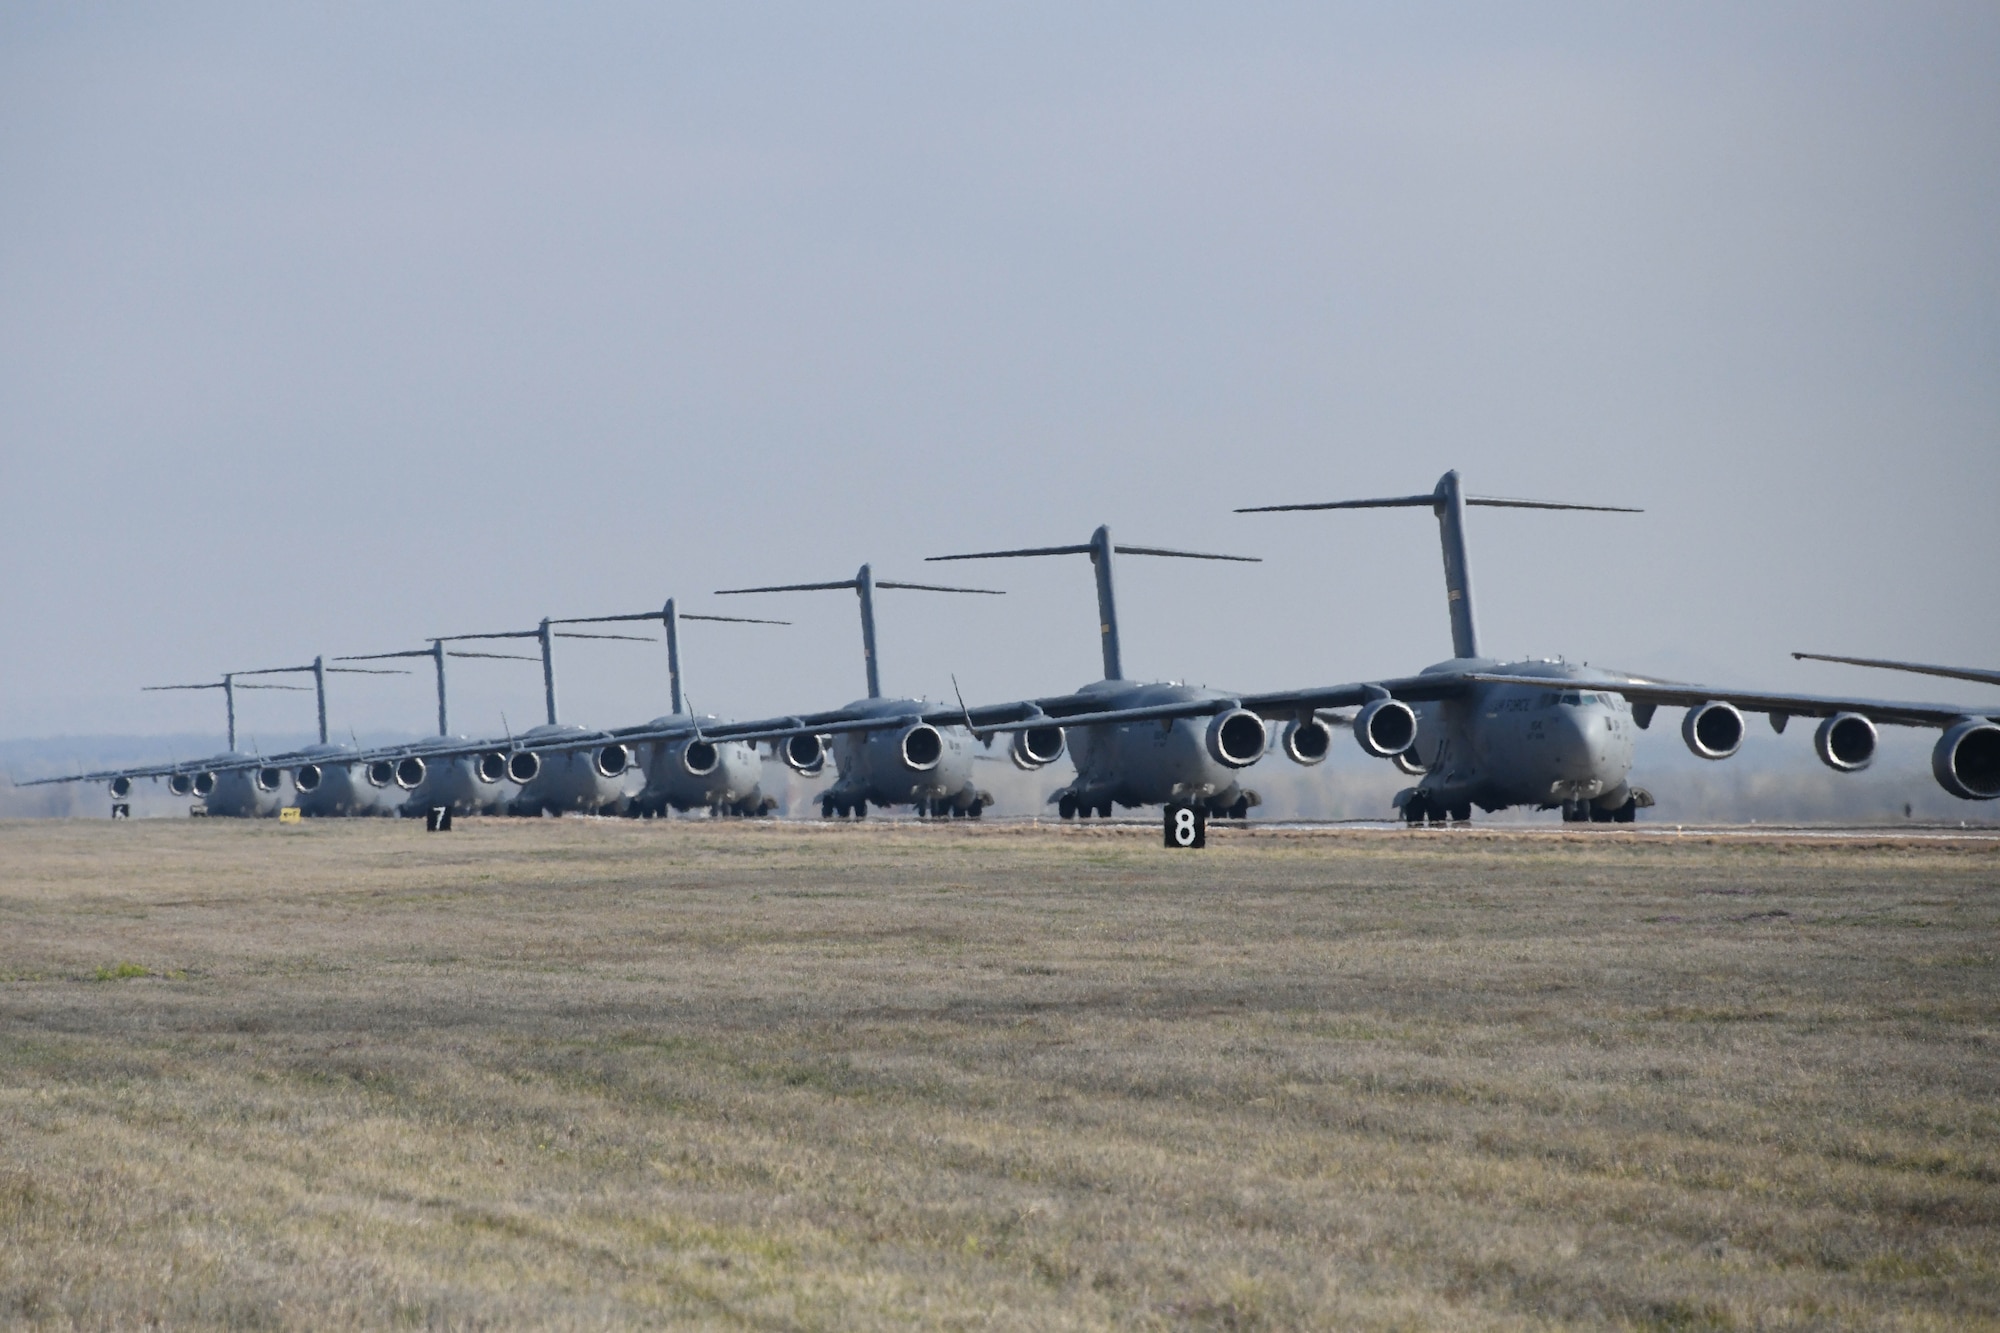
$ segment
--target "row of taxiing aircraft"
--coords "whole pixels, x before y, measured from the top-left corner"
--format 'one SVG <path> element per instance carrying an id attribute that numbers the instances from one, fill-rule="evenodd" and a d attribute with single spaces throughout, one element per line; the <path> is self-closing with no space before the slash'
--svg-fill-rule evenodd
<path id="1" fill-rule="evenodd" d="M 383 668 L 312 666 L 225 674 L 218 687 L 230 706 L 230 751 L 219 757 L 44 780 L 107 782 L 118 798 L 142 777 L 166 781 L 174 793 L 201 797 L 209 814 L 275 814 L 288 780 L 306 814 L 412 813 L 441 806 L 459 813 L 660 812 L 704 808 L 718 814 L 768 814 L 776 803 L 761 788 L 760 744 L 800 775 L 837 774 L 820 798 L 822 817 L 860 817 L 871 808 L 911 807 L 924 816 L 978 816 L 992 799 L 976 784 L 974 756 L 1001 737 L 1015 765 L 1034 772 L 1070 755 L 1076 777 L 1048 797 L 1065 820 L 1157 804 L 1242 819 L 1260 799 L 1242 780 L 1274 744 L 1300 766 L 1326 759 L 1337 727 L 1350 727 L 1361 748 L 1416 779 L 1394 801 L 1408 823 L 1457 822 L 1514 805 L 1561 811 L 1567 821 L 1630 822 L 1653 798 L 1630 781 L 1638 737 L 1662 706 L 1683 708 L 1682 739 L 1697 757 L 1723 761 L 1739 751 L 1747 732 L 1745 713 L 1763 713 L 1780 734 L 1793 717 L 1815 719 L 1814 752 L 1833 770 L 1854 773 L 1874 760 L 1879 725 L 1936 728 L 1932 773 L 1947 793 L 1973 802 L 2000 798 L 2000 710 L 1685 684 L 1581 666 L 1553 657 L 1500 663 L 1480 654 L 1464 528 L 1468 506 L 1637 513 L 1616 507 L 1468 496 L 1450 471 L 1429 492 L 1397 498 L 1256 507 L 1243 513 L 1393 507 L 1431 508 L 1440 526 L 1453 657 L 1407 676 L 1252 694 L 1127 679 L 1120 650 L 1113 564 L 1120 555 L 1248 562 L 1251 558 L 1116 543 L 1102 526 L 1084 544 L 948 554 L 934 562 L 1087 554 L 1094 568 L 1104 677 L 1071 692 L 983 705 L 884 696 L 874 632 L 876 591 L 890 589 L 994 595 L 994 590 L 877 580 L 866 564 L 849 580 L 720 590 L 719 596 L 850 589 L 858 595 L 868 696 L 838 709 L 734 723 L 692 713 L 682 693 L 678 621 L 694 619 L 783 624 L 744 617 L 678 615 L 671 599 L 661 611 L 540 621 L 536 629 L 434 639 L 428 648 L 341 660 L 430 656 L 437 674 L 439 735 L 427 741 L 369 749 L 326 742 L 325 674 Z M 552 639 L 634 637 L 555 626 L 661 620 L 669 653 L 671 712 L 643 723 L 601 731 L 558 722 Z M 447 648 L 447 643 L 513 638 L 538 640 L 548 721 L 518 735 L 472 739 L 449 734 L 445 690 L 448 657 L 511 655 Z M 310 670 L 320 693 L 320 745 L 261 758 L 235 751 L 234 696 L 236 677 Z M 2000 685 L 2000 672 L 1800 653 L 1808 657 Z"/>

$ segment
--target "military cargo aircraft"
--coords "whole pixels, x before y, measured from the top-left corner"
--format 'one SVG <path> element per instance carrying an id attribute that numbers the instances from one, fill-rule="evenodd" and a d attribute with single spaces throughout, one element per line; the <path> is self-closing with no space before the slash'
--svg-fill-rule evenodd
<path id="1" fill-rule="evenodd" d="M 1206 723 L 1194 718 L 1166 719 L 1048 727 L 1016 733 L 1009 753 L 1019 767 L 1032 771 L 1057 760 L 1066 744 L 1076 769 L 1075 779 L 1049 796 L 1062 818 L 1111 816 L 1114 807 L 1176 804 L 1241 819 L 1261 798 L 1242 786 L 1238 774 L 1265 754 L 1268 736 L 1260 718 L 1241 710 L 1222 713 Z M 1072 694 L 1033 701 L 1035 707 L 1058 723 L 1065 713 L 1095 713 L 1232 698 L 1224 692 L 1177 683 L 1128 682 L 1123 673 L 1113 565 L 1114 554 L 1253 563 L 1257 558 L 1191 552 L 1113 543 L 1108 526 L 1099 526 L 1086 544 L 990 551 L 931 557 L 933 562 L 1084 554 L 1094 565 L 1104 677 Z M 1330 734 L 1317 716 L 1290 725 L 1283 742 L 1298 761 L 1312 764 L 1326 755 Z"/>
<path id="2" fill-rule="evenodd" d="M 398 788 L 407 794 L 399 808 L 403 815 L 418 815 L 435 808 L 445 808 L 455 815 L 505 813 L 520 795 L 520 784 L 511 776 L 506 752 L 437 754 L 467 738 L 449 733 L 446 658 L 464 658 L 536 661 L 524 655 L 446 649 L 442 639 L 433 639 L 430 648 L 341 657 L 342 661 L 369 661 L 424 657 L 434 661 L 439 726 L 437 739 L 375 752 L 370 761 L 370 774 L 380 773 L 386 766 Z"/>
<path id="3" fill-rule="evenodd" d="M 839 709 L 798 719 L 799 728 L 780 745 L 780 756 L 792 769 L 808 776 L 819 771 L 827 753 L 823 736 L 831 736 L 838 779 L 821 797 L 822 818 L 865 816 L 871 803 L 879 807 L 911 805 L 924 815 L 978 817 L 993 798 L 975 785 L 973 741 L 950 720 L 928 720 L 935 709 L 923 700 L 883 698 L 879 675 L 874 600 L 877 588 L 989 595 L 1001 595 L 994 590 L 947 587 L 874 579 L 870 565 L 862 564 L 854 578 L 828 582 L 719 590 L 718 595 L 731 595 L 852 589 L 859 599 L 867 697 Z"/>
<path id="4" fill-rule="evenodd" d="M 316 656 L 310 664 L 235 673 L 240 676 L 311 673 L 317 702 L 318 744 L 268 760 L 268 766 L 290 772 L 300 814 L 312 817 L 394 816 L 403 795 L 395 784 L 393 766 L 385 761 L 361 762 L 359 747 L 329 743 L 325 678 L 327 674 L 408 674 L 394 669 L 325 666 L 324 657 Z"/>
<path id="5" fill-rule="evenodd" d="M 630 747 L 614 742 L 596 746 L 587 742 L 600 734 L 578 725 L 559 722 L 552 644 L 554 638 L 598 639 L 652 642 L 643 636 L 553 630 L 554 620 L 544 617 L 536 629 L 443 637 L 444 642 L 532 638 L 539 643 L 545 690 L 546 723 L 510 738 L 506 756 L 507 772 L 521 787 L 509 810 L 516 815 L 624 813 L 633 795 L 628 775 L 634 755 Z"/>
<path id="6" fill-rule="evenodd" d="M 778 802 L 761 790 L 763 767 L 755 743 L 709 739 L 702 731 L 718 724 L 718 718 L 691 716 L 684 700 L 678 628 L 681 621 L 784 625 L 790 622 L 753 618 L 677 612 L 676 601 L 670 597 L 659 611 L 554 620 L 552 624 L 585 624 L 658 620 L 663 624 L 668 654 L 670 712 L 642 725 L 646 731 L 673 732 L 686 728 L 686 734 L 647 745 L 646 786 L 633 798 L 631 814 L 660 815 L 669 807 L 682 812 L 702 807 L 717 815 L 760 816 L 773 812 Z"/>

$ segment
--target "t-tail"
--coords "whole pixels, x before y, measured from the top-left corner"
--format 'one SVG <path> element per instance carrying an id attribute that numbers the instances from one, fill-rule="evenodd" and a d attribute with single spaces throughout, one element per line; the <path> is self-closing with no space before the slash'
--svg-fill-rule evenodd
<path id="1" fill-rule="evenodd" d="M 1644 512 L 1635 508 L 1463 495 L 1458 471 L 1446 471 L 1432 493 L 1388 498 L 1291 504 L 1238 508 L 1236 513 L 1254 513 L 1346 509 L 1430 507 L 1439 522 L 1454 657 L 1463 659 L 1479 657 L 1478 637 L 1464 527 L 1464 511 L 1467 506 L 1629 513 Z"/>
<path id="2" fill-rule="evenodd" d="M 660 620 L 663 624 L 668 657 L 669 689 L 672 715 L 681 717 L 686 711 L 678 628 L 680 621 L 686 620 L 778 625 L 789 625 L 784 621 L 690 613 L 684 615 L 678 612 L 674 598 L 668 598 L 661 610 L 600 616 L 557 619 L 552 624 L 577 624 Z"/>
<path id="3" fill-rule="evenodd" d="M 1094 567 L 1098 603 L 1100 639 L 1105 680 L 1123 680 L 1122 658 L 1115 598 L 1114 555 L 1134 555 L 1256 563 L 1260 558 L 1193 552 L 1113 543 L 1107 524 L 1095 529 L 1089 542 L 1077 545 L 1001 550 L 929 557 L 931 562 L 1083 554 L 1089 555 Z"/>
<path id="4" fill-rule="evenodd" d="M 870 565 L 862 564 L 854 578 L 838 581 L 719 590 L 716 595 L 730 595 L 804 591 L 855 590 L 859 601 L 868 695 L 869 699 L 883 698 L 880 682 L 874 609 L 874 593 L 878 588 L 989 595 L 1003 595 L 996 590 L 950 587 L 874 579 Z"/>

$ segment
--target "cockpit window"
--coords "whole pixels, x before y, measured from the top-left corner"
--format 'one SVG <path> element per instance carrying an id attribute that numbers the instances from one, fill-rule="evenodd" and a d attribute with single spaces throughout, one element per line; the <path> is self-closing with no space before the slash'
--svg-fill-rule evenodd
<path id="1" fill-rule="evenodd" d="M 1582 696 L 1575 692 L 1566 692 L 1561 695 L 1561 700 L 1562 704 L 1575 705 L 1582 703 Z"/>

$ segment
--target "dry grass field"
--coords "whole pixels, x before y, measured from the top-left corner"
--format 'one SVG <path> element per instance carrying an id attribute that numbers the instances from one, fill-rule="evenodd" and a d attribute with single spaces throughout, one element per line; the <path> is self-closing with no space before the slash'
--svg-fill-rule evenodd
<path id="1" fill-rule="evenodd" d="M 430 837 L 406 823 L 255 824 L 186 820 L 0 824 L 0 1324 L 69 1327 L 509 1326 L 1342 1328 L 1525 1327 L 1993 1327 L 2000 1319 L 2000 857 L 1993 844 L 1675 839 L 1588 829 L 1566 836 L 1218 831 L 1206 853 L 1167 853 L 1150 829 L 489 822 Z"/>

